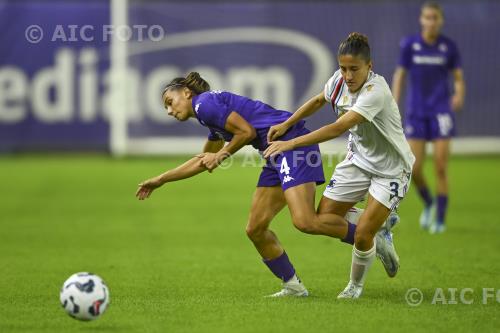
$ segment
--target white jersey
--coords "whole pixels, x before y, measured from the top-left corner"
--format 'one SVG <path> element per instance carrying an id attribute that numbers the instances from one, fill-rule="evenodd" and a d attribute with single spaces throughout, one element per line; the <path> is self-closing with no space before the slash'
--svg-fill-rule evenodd
<path id="1" fill-rule="evenodd" d="M 339 117 L 350 110 L 358 113 L 364 117 L 366 121 L 351 128 L 350 130 L 347 158 L 360 168 L 374 174 L 384 177 L 394 177 L 399 175 L 403 172 L 410 173 L 415 159 L 403 132 L 400 113 L 387 83 L 383 77 L 370 71 L 367 81 L 357 93 L 350 93 L 341 75 L 339 69 L 327 82 L 324 89 L 325 99 L 330 102 Z"/>

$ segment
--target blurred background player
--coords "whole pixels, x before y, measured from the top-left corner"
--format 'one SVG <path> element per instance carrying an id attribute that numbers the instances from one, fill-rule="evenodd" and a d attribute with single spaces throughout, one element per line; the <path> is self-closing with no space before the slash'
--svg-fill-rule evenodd
<path id="1" fill-rule="evenodd" d="M 337 298 L 357 298 L 361 295 L 366 275 L 375 257 L 380 242 L 385 241 L 392 245 L 392 235 L 388 231 L 380 238 L 379 228 L 405 195 L 409 184 L 414 157 L 404 136 L 398 107 L 384 78 L 371 71 L 372 67 L 370 48 L 367 37 L 358 33 L 352 33 L 340 45 L 338 51 L 339 68 L 325 85 L 324 91 L 311 99 L 291 117 L 285 122 L 270 129 L 268 139 L 270 144 L 263 156 L 268 157 L 301 147 L 328 141 L 350 131 L 347 158 L 337 166 L 321 200 L 319 211 L 342 215 L 368 194 L 368 201 L 365 211 L 361 214 L 354 235 L 354 242 L 350 280 L 346 288 L 339 294 Z M 319 110 L 326 102 L 330 102 L 338 116 L 337 121 L 308 134 L 294 139 L 290 139 L 280 136 L 304 118 Z M 270 142 L 279 137 L 286 141 Z M 398 259 L 393 264 L 399 264 Z"/>
<path id="2" fill-rule="evenodd" d="M 271 295 L 275 297 L 292 296 L 307 296 L 308 292 L 296 275 L 295 270 L 277 237 L 268 227 L 272 220 L 287 204 L 294 224 L 298 229 L 305 233 L 332 236 L 350 244 L 354 243 L 354 232 L 356 225 L 345 220 L 346 210 L 341 216 L 330 213 L 315 214 L 315 195 L 316 185 L 324 182 L 321 155 L 317 143 L 288 152 L 273 159 L 269 158 L 261 173 L 254 195 L 247 228 L 247 234 L 262 257 L 264 262 L 273 273 L 284 282 L 283 290 Z M 209 128 L 210 134 L 204 148 L 204 152 L 176 168 L 139 184 L 136 196 L 141 200 L 149 197 L 154 190 L 164 184 L 194 176 L 207 170 L 211 172 L 224 160 L 248 144 L 262 152 L 267 146 L 267 134 L 270 126 L 283 122 L 291 116 L 289 112 L 277 110 L 266 104 L 227 92 L 217 91 L 210 91 L 210 86 L 198 73 L 192 72 L 185 78 L 175 78 L 164 90 L 162 96 L 167 113 L 182 122 L 195 117 L 201 125 Z M 291 139 L 310 132 L 304 127 L 305 121 L 298 121 L 285 132 L 283 139 Z M 378 248 L 382 251 L 380 255 L 387 263 L 391 262 L 389 256 L 395 257 L 385 239 L 381 239 Z M 396 274 L 398 266 L 393 264 L 385 270 L 392 269 L 392 277 Z M 360 216 L 351 210 L 351 218 L 355 220 Z M 224 141 L 230 142 L 224 147 Z M 394 220 L 387 227 L 392 227 Z"/>
<path id="3" fill-rule="evenodd" d="M 399 102 L 404 81 L 408 71 L 410 84 L 408 91 L 405 113 L 405 133 L 416 159 L 413 171 L 413 180 L 420 196 L 424 203 L 424 209 L 420 217 L 420 226 L 432 233 L 439 233 L 445 230 L 445 217 L 448 204 L 448 186 L 447 167 L 449 156 L 449 146 L 451 137 L 455 135 L 455 121 L 454 113 L 462 109 L 464 103 L 465 85 L 459 52 L 455 43 L 447 37 L 441 34 L 444 17 L 442 7 L 435 2 L 426 2 L 421 8 L 420 19 L 421 33 L 407 37 L 401 42 L 400 61 L 393 78 L 392 90 L 395 100 Z M 429 140 L 433 143 L 434 153 L 434 162 L 437 184 L 435 199 L 431 194 L 423 172 L 426 144 Z M 453 78 L 454 93 L 450 99 L 449 78 L 450 71 Z"/>

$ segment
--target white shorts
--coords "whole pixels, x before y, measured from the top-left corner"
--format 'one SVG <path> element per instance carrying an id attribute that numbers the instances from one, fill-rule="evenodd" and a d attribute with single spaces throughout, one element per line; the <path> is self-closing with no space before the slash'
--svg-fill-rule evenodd
<path id="1" fill-rule="evenodd" d="M 367 172 L 353 164 L 350 160 L 346 159 L 337 165 L 330 181 L 323 194 L 326 198 L 341 202 L 358 202 L 363 200 L 368 193 L 379 202 L 391 210 L 395 209 L 406 194 L 410 184 L 411 173 L 402 172 L 399 176 L 392 178 L 383 177 Z"/>

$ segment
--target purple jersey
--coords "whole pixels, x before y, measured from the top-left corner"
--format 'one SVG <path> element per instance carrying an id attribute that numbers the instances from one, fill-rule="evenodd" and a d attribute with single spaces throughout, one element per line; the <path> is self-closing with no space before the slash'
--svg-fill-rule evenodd
<path id="1" fill-rule="evenodd" d="M 256 129 L 257 136 L 250 144 L 255 148 L 259 150 L 265 150 L 267 146 L 267 134 L 270 127 L 283 122 L 287 120 L 292 114 L 289 112 L 278 110 L 262 102 L 254 100 L 228 92 L 222 91 L 209 91 L 193 97 L 192 104 L 198 121 L 204 126 L 209 128 L 210 132 L 208 139 L 213 140 L 222 139 L 229 142 L 232 138 L 233 134 L 225 130 L 225 126 L 228 116 L 233 112 L 237 113 Z M 296 127 L 303 127 L 305 122 L 301 121 Z"/>
<path id="2" fill-rule="evenodd" d="M 237 113 L 256 129 L 257 136 L 250 144 L 255 148 L 262 151 L 267 147 L 267 134 L 270 127 L 285 121 L 293 114 L 289 112 L 274 109 L 265 103 L 227 92 L 217 91 L 209 91 L 193 97 L 192 104 L 198 121 L 210 130 L 209 140 L 220 140 L 231 141 L 233 134 L 225 130 L 227 118 L 233 112 Z M 259 178 L 257 187 L 270 187 L 280 185 L 284 191 L 291 187 L 310 182 L 318 184 L 324 183 L 324 177 L 320 150 L 318 145 L 312 145 L 285 152 L 273 158 L 268 158 Z M 289 140 L 310 132 L 304 126 L 305 121 L 300 121 L 285 133 L 279 140 Z"/>
<path id="3" fill-rule="evenodd" d="M 454 69 L 462 67 L 459 53 L 455 43 L 441 34 L 433 45 L 426 44 L 420 34 L 405 38 L 401 43 L 401 50 L 399 64 L 409 72 L 410 85 L 407 96 L 407 102 L 406 115 L 414 117 L 423 118 L 433 117 L 437 114 L 451 112 L 450 101 L 450 91 L 449 72 Z"/>

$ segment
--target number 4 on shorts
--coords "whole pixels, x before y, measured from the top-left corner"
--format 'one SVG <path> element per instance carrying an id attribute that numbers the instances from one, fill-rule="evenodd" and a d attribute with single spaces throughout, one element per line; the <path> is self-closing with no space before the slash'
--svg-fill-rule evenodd
<path id="1" fill-rule="evenodd" d="M 289 175 L 289 174 L 290 169 L 287 162 L 286 157 L 283 157 L 281 164 L 280 173 L 286 173 L 284 174 Z"/>

